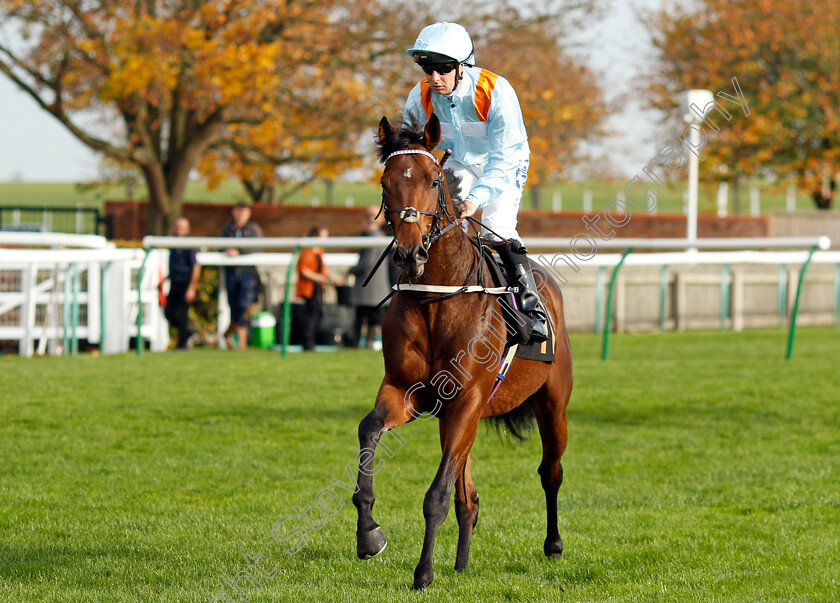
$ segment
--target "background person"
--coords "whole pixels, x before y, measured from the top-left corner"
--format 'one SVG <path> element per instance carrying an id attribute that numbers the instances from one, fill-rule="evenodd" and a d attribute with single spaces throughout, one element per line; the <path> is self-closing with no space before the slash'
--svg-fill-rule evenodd
<path id="1" fill-rule="evenodd" d="M 410 91 L 404 111 L 404 126 L 426 123 L 433 112 L 440 119 L 442 140 L 439 147 L 453 152 L 445 167 L 461 180 L 460 190 L 451 192 L 457 217 L 462 221 L 483 208 L 482 221 L 488 228 L 482 230 L 481 237 L 492 242 L 519 289 L 517 300 L 521 309 L 533 322 L 532 338 L 539 341 L 547 338 L 545 313 L 539 302 L 538 292 L 524 247 L 516 229 L 519 206 L 528 171 L 530 150 L 518 98 L 512 86 L 505 78 L 475 66 L 474 46 L 466 29 L 457 23 L 439 22 L 424 28 L 408 52 L 425 73 L 425 78 Z"/>
<path id="2" fill-rule="evenodd" d="M 308 247 L 302 249 L 298 262 L 297 273 L 298 271 L 297 295 L 302 298 L 304 303 L 303 330 L 303 347 L 305 351 L 315 350 L 317 332 L 323 312 L 323 295 L 326 285 L 331 282 L 338 284 L 337 280 L 333 278 L 324 262 L 324 249 L 320 247 Z M 311 237 L 326 238 L 330 235 L 326 228 L 318 226 L 313 226 L 307 236 Z"/>
<path id="3" fill-rule="evenodd" d="M 255 266 L 226 266 L 225 275 L 228 299 L 231 312 L 231 322 L 224 336 L 228 349 L 234 349 L 233 335 L 236 334 L 239 349 L 245 349 L 247 345 L 249 328 L 248 316 L 249 306 L 255 300 L 258 276 Z M 240 201 L 232 208 L 232 220 L 224 225 L 221 233 L 221 237 L 244 238 L 262 237 L 262 231 L 258 224 L 251 221 L 251 207 L 246 201 Z M 255 252 L 257 249 L 244 249 L 230 248 L 225 250 L 226 255 L 233 257 Z"/>
<path id="4" fill-rule="evenodd" d="M 187 349 L 193 346 L 197 338 L 197 334 L 189 328 L 189 309 L 196 297 L 196 290 L 200 274 L 200 266 L 197 262 L 195 249 L 171 249 L 169 256 L 169 276 L 170 286 L 164 313 L 171 326 L 178 331 L 178 340 L 175 349 Z M 173 235 L 180 237 L 189 236 L 191 229 L 189 221 L 186 217 L 180 217 L 174 222 Z"/>
<path id="5" fill-rule="evenodd" d="M 353 298 L 355 305 L 355 320 L 350 347 L 359 347 L 363 328 L 366 324 L 366 347 L 371 348 L 381 332 L 381 327 L 387 304 L 377 308 L 380 303 L 391 291 L 391 283 L 388 262 L 383 262 L 371 278 L 366 287 L 362 285 L 381 255 L 382 249 L 366 248 L 360 252 L 358 263 L 349 270 L 356 278 L 354 285 Z M 383 236 L 384 216 L 376 205 L 366 208 L 363 219 L 364 229 L 362 236 Z"/>

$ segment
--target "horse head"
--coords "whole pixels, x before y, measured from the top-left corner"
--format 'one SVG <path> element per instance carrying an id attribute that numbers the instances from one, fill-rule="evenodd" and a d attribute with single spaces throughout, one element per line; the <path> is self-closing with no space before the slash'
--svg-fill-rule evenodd
<path id="1" fill-rule="evenodd" d="M 384 116 L 380 122 L 378 133 L 379 156 L 385 165 L 381 179 L 383 211 L 396 241 L 394 261 L 406 278 L 419 278 L 429 257 L 429 246 L 441 236 L 440 223 L 443 217 L 448 217 L 447 207 L 448 197 L 440 164 L 432 152 L 441 140 L 440 122 L 433 113 L 423 128 L 395 130 Z"/>

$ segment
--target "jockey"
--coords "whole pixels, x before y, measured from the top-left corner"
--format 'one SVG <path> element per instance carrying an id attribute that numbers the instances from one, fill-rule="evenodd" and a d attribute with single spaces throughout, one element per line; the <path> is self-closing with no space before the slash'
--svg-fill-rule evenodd
<path id="1" fill-rule="evenodd" d="M 547 340 L 546 318 L 524 247 L 516 229 L 519 206 L 528 171 L 530 151 L 521 111 L 515 91 L 507 79 L 474 65 L 474 47 L 466 28 L 454 23 L 438 22 L 424 28 L 408 52 L 425 73 L 425 78 L 412 89 L 406 102 L 403 120 L 405 126 L 427 122 L 433 111 L 441 123 L 442 147 L 452 153 L 446 164 L 446 171 L 452 172 L 460 183 L 459 191 L 450 191 L 460 223 L 479 209 L 483 210 L 482 238 L 488 240 L 498 252 L 509 274 L 515 278 L 519 291 L 517 298 L 521 309 L 533 322 L 532 340 Z"/>

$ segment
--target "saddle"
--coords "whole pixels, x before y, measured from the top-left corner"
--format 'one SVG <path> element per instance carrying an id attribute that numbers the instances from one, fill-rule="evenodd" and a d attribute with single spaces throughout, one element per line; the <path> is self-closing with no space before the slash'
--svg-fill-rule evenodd
<path id="1" fill-rule="evenodd" d="M 555 329 L 549 313 L 541 300 L 547 319 L 548 337 L 547 341 L 539 342 L 529 342 L 532 324 L 530 318 L 518 310 L 512 293 L 496 296 L 500 311 L 505 320 L 507 335 L 505 357 L 515 348 L 510 358 L 514 357 L 550 363 L 555 361 L 556 344 Z M 488 246 L 482 246 L 483 259 L 495 286 L 500 287 L 508 286 L 512 287 L 516 286 L 515 280 L 508 278 L 501 259 Z"/>

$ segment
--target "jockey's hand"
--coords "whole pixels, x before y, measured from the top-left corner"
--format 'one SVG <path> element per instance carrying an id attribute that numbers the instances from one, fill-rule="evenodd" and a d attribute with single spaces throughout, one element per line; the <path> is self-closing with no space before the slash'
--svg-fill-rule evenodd
<path id="1" fill-rule="evenodd" d="M 458 224 L 463 223 L 465 219 L 471 216 L 476 212 L 477 208 L 476 204 L 469 200 L 465 200 L 454 207 Z"/>

